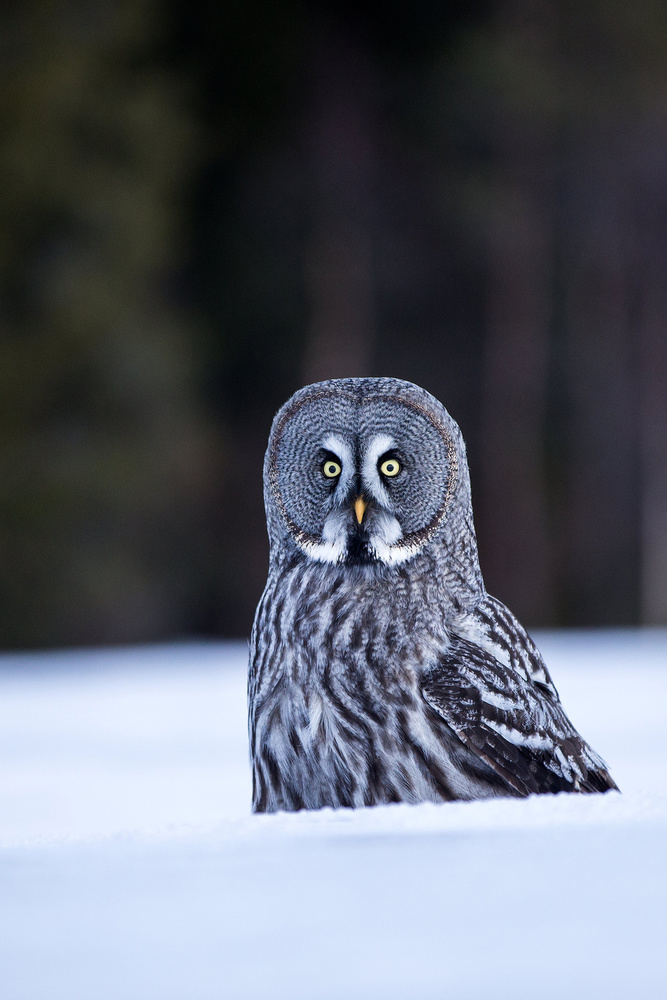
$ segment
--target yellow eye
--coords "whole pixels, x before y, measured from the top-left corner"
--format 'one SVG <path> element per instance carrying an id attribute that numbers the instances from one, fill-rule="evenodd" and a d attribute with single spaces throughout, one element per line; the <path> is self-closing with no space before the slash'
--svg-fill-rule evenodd
<path id="1" fill-rule="evenodd" d="M 332 460 L 326 460 L 322 467 L 323 474 L 328 478 L 336 478 L 340 475 L 342 470 L 340 464 Z"/>
<path id="2" fill-rule="evenodd" d="M 401 470 L 401 466 L 397 459 L 393 458 L 389 459 L 385 459 L 380 465 L 380 470 L 381 474 L 387 477 L 395 477 Z"/>

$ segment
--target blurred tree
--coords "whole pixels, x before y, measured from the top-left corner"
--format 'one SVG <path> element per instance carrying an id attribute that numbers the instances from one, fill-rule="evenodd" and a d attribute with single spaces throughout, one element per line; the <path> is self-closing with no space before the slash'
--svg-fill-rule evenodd
<path id="1" fill-rule="evenodd" d="M 631 233 L 632 272 L 636 283 L 635 316 L 639 334 L 639 376 L 637 382 L 640 435 L 641 541 L 641 621 L 648 624 L 667 624 L 667 202 L 667 114 L 659 105 L 639 132 L 634 176 L 630 180 L 638 195 Z"/>
<path id="2" fill-rule="evenodd" d="M 667 372 L 656 306 L 664 286 L 666 228 L 655 177 L 665 179 L 661 142 L 667 63 L 667 9 L 649 0 L 633 5 L 533 0 L 499 0 L 492 16 L 465 40 L 448 75 L 469 98 L 468 119 L 486 153 L 479 164 L 477 194 L 469 219 L 477 218 L 487 254 L 484 380 L 479 431 L 480 464 L 476 470 L 481 559 L 489 586 L 530 622 L 630 623 L 641 617 L 646 621 L 667 620 L 667 552 L 663 526 L 667 518 L 663 403 Z M 646 205 L 655 213 L 648 224 Z"/>
<path id="3" fill-rule="evenodd" d="M 569 459 L 561 522 L 563 559 L 560 584 L 566 621 L 606 624 L 661 620 L 654 609 L 667 591 L 667 565 L 663 534 L 654 517 L 646 517 L 648 497 L 662 495 L 662 522 L 667 518 L 667 495 L 659 484 L 665 482 L 665 450 L 655 443 L 665 433 L 659 429 L 659 411 L 648 401 L 649 387 L 642 375 L 641 357 L 651 353 L 655 377 L 667 386 L 665 354 L 647 346 L 657 338 L 651 307 L 664 284 L 657 272 L 665 273 L 665 214 L 652 174 L 665 168 L 661 137 L 664 118 L 662 94 L 667 84 L 667 8 L 647 0 L 628 8 L 616 0 L 609 4 L 570 5 L 562 22 L 561 44 L 565 81 L 562 116 L 567 129 L 564 146 L 567 157 L 561 202 L 562 236 L 562 302 L 569 410 Z M 646 205 L 651 204 L 652 224 L 648 224 Z M 662 559 L 662 574 L 654 571 Z M 646 600 L 650 589 L 652 610 Z"/>
<path id="4" fill-rule="evenodd" d="M 557 163 L 554 76 L 559 25 L 557 5 L 539 0 L 508 0 L 498 6 L 497 20 L 490 25 L 493 43 L 479 46 L 488 59 L 482 69 L 479 50 L 465 71 L 477 70 L 476 87 L 486 84 L 495 98 L 492 115 L 488 115 L 491 172 L 487 207 L 487 309 L 482 360 L 483 380 L 480 437 L 478 523 L 487 584 L 493 593 L 501 593 L 509 606 L 520 609 L 524 620 L 553 624 L 556 619 L 556 595 L 546 479 L 545 440 L 548 365 L 552 325 L 555 239 L 554 196 Z"/>
<path id="5" fill-rule="evenodd" d="M 306 384 L 329 378 L 370 374 L 376 333 L 371 245 L 374 184 L 376 168 L 373 66 L 367 55 L 348 39 L 340 38 L 334 28 L 317 41 L 320 51 L 316 56 L 307 122 L 311 149 L 308 166 L 313 191 L 309 192 L 311 232 L 307 247 L 306 286 L 310 311 L 301 379 Z"/>
<path id="6" fill-rule="evenodd" d="M 87 3 L 29 0 L 3 6 L 0 177 L 1 358 L 0 485 L 0 633 L 4 646 L 135 640 L 185 632 L 198 625 L 199 579 L 208 559 L 203 517 L 217 469 L 211 450 L 217 437 L 203 419 L 197 399 L 198 361 L 192 349 L 193 321 L 181 308 L 178 280 L 184 221 L 179 201 L 198 164 L 200 145 L 182 81 L 159 64 L 159 5 L 149 0 Z"/>

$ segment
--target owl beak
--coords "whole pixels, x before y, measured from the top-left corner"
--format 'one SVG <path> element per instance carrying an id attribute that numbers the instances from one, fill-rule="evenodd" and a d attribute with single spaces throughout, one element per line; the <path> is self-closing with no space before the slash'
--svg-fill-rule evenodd
<path id="1" fill-rule="evenodd" d="M 364 515 L 367 505 L 366 501 L 360 496 L 354 502 L 354 508 L 356 517 L 358 524 L 362 523 Z"/>

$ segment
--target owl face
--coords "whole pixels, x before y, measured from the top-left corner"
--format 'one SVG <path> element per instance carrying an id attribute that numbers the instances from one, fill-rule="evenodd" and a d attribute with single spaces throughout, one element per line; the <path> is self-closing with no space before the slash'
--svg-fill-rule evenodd
<path id="1" fill-rule="evenodd" d="M 328 563 L 397 565 L 413 557 L 432 538 L 444 518 L 457 478 L 456 450 L 447 423 L 447 412 L 421 389 L 417 391 L 430 402 L 414 397 L 415 386 L 395 380 L 349 379 L 326 382 L 302 390 L 285 405 L 275 420 L 267 454 L 267 470 L 270 495 L 290 536 L 310 558 Z M 392 391 L 388 393 L 383 386 L 390 381 Z"/>

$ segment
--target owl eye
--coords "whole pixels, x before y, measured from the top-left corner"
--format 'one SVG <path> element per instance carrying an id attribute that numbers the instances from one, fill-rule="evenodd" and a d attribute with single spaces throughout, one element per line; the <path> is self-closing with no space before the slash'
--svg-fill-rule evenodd
<path id="1" fill-rule="evenodd" d="M 382 475 L 386 477 L 396 477 L 401 470 L 401 466 L 398 460 L 394 458 L 389 458 L 382 461 L 379 467 L 379 470 Z"/>
<path id="2" fill-rule="evenodd" d="M 328 458 L 323 464 L 322 469 L 324 476 L 331 479 L 337 478 L 342 473 L 341 465 L 337 462 Z"/>

